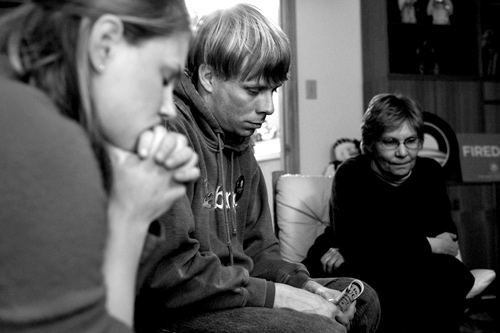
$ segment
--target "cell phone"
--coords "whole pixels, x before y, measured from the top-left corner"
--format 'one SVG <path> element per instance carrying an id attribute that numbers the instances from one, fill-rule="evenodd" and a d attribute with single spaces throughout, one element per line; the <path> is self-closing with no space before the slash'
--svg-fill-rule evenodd
<path id="1" fill-rule="evenodd" d="M 354 279 L 349 285 L 349 286 L 344 289 L 338 298 L 332 302 L 337 305 L 344 313 L 354 301 L 361 295 L 364 290 L 364 285 L 361 280 Z"/>

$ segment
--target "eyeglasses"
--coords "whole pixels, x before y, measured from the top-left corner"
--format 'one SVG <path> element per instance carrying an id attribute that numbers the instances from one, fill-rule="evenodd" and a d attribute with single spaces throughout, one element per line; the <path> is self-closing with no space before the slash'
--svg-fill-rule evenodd
<path id="1" fill-rule="evenodd" d="M 399 147 L 401 143 L 399 140 L 392 138 L 384 138 L 378 141 L 380 142 L 382 148 L 388 150 L 395 150 Z M 419 146 L 419 139 L 415 137 L 412 137 L 407 139 L 402 142 L 407 149 L 417 149 Z"/>

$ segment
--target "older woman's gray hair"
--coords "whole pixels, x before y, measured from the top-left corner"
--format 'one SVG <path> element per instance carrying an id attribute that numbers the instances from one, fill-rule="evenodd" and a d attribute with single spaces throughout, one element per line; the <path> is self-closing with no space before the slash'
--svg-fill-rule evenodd
<path id="1" fill-rule="evenodd" d="M 374 96 L 369 103 L 368 107 L 363 117 L 361 125 L 361 132 L 362 136 L 361 149 L 364 154 L 372 154 L 372 148 L 374 143 L 381 139 L 382 135 L 386 132 L 396 130 L 406 121 L 410 127 L 416 131 L 419 140 L 422 143 L 424 139 L 424 129 L 423 114 L 421 109 L 417 102 L 410 98 L 400 94 L 395 94 L 385 93 Z"/>

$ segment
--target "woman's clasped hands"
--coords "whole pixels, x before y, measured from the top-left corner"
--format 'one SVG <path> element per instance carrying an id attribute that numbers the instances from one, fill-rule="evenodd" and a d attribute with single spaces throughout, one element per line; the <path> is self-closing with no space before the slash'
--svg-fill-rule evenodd
<path id="1" fill-rule="evenodd" d="M 142 133 L 138 140 L 136 153 L 130 152 L 108 144 L 111 163 L 112 181 L 110 193 L 110 204 L 135 215 L 136 219 L 148 223 L 157 218 L 171 207 L 175 201 L 185 194 L 185 187 L 184 183 L 196 180 L 200 173 L 198 166 L 198 156 L 188 144 L 186 137 L 181 134 L 167 131 L 163 126 L 158 125 L 153 128 Z"/>

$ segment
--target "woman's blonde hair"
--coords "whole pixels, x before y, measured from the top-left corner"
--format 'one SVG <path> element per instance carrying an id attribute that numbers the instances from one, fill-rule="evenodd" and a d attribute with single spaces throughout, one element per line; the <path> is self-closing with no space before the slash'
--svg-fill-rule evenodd
<path id="1" fill-rule="evenodd" d="M 125 37 L 132 45 L 153 37 L 168 35 L 182 31 L 190 31 L 190 18 L 183 0 L 31 0 L 0 19 L 0 52 L 7 54 L 14 71 L 20 79 L 44 91 L 54 102 L 63 114 L 79 122 L 87 131 L 96 149 L 102 145 L 102 137 L 95 113 L 90 86 L 90 80 L 92 69 L 88 54 L 89 35 L 93 24 L 103 14 L 113 14 L 120 18 L 124 25 Z"/>

